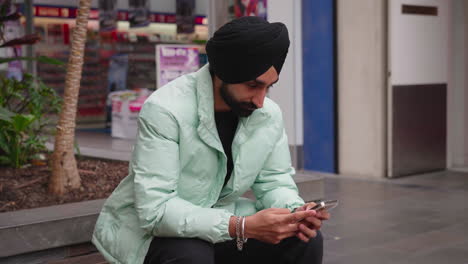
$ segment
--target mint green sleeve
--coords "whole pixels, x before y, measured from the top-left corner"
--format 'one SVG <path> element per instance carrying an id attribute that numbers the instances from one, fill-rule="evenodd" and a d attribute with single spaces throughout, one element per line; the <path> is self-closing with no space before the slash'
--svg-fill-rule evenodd
<path id="1" fill-rule="evenodd" d="M 134 184 L 135 206 L 141 228 L 154 236 L 165 237 L 196 237 L 214 243 L 225 241 L 231 239 L 228 229 L 231 214 L 227 210 L 208 208 L 203 208 L 179 197 L 177 190 L 180 171 L 179 154 L 179 129 L 178 122 L 172 114 L 154 102 L 147 102 L 143 107 L 139 117 L 139 131 L 130 166 L 130 171 L 134 176 Z"/>
<path id="2" fill-rule="evenodd" d="M 280 130 L 280 136 L 255 181 L 252 188 L 257 200 L 257 209 L 259 210 L 269 208 L 287 208 L 291 210 L 303 205 L 304 203 L 303 199 L 299 196 L 297 187 L 292 177 L 295 173 L 294 169 L 291 165 L 291 160 L 287 137 L 283 126 L 281 123 Z"/>

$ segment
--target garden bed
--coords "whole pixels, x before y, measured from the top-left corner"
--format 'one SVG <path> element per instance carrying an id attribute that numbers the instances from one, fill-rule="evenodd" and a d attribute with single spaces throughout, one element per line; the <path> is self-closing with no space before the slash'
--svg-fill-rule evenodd
<path id="1" fill-rule="evenodd" d="M 68 203 L 91 200 L 107 198 L 128 173 L 128 162 L 82 157 L 78 157 L 77 161 L 82 184 L 80 189 L 67 191 L 62 197 L 56 197 L 47 193 L 47 185 L 51 172 L 48 166 L 44 165 L 40 166 L 30 166 L 26 168 L 16 169 L 4 167 L 0 167 L 0 212 L 6 212 Z"/>

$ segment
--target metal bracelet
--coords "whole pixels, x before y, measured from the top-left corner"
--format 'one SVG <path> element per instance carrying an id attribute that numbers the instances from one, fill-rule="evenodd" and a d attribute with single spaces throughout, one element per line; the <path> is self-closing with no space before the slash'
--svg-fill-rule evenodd
<path id="1" fill-rule="evenodd" d="M 236 217 L 236 239 L 237 249 L 240 251 L 242 251 L 243 247 L 243 240 L 241 238 L 241 217 Z"/>
<path id="2" fill-rule="evenodd" d="M 249 238 L 245 238 L 245 223 L 246 217 L 242 217 L 242 225 L 241 234 L 243 243 L 246 243 L 248 239 Z"/>

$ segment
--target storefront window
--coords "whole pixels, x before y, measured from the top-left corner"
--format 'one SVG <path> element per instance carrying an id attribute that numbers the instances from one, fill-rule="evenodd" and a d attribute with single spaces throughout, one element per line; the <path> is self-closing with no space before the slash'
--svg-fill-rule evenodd
<path id="1" fill-rule="evenodd" d="M 119 11 L 116 30 L 100 32 L 97 9 L 93 9 L 90 16 L 80 91 L 77 118 L 78 127 L 104 127 L 109 121 L 109 103 L 107 99 L 109 93 L 117 91 L 147 89 L 151 91 L 158 88 L 156 57 L 156 45 L 165 44 L 194 45 L 198 49 L 200 66 L 206 63 L 206 57 L 204 48 L 208 35 L 207 19 L 203 16 L 195 16 L 195 28 L 193 33 L 177 34 L 176 14 L 158 13 L 150 13 L 150 19 L 151 23 L 146 27 L 131 28 L 128 19 L 128 11 Z M 35 53 L 39 56 L 47 56 L 67 62 L 70 52 L 70 43 L 75 22 L 76 8 L 63 7 L 35 6 L 35 32 L 41 35 L 42 41 L 35 46 Z M 47 64 L 37 63 L 37 75 L 47 84 L 62 95 L 65 85 L 65 69 L 58 69 Z"/>

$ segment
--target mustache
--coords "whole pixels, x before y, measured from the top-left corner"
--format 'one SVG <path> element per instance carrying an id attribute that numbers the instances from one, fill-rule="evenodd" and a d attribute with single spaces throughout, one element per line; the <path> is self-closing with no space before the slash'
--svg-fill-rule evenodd
<path id="1" fill-rule="evenodd" d="M 259 109 L 258 108 L 255 104 L 247 102 L 243 102 L 239 104 L 240 107 L 244 109 L 253 110 Z"/>

